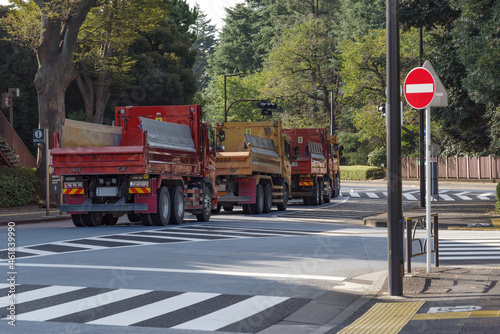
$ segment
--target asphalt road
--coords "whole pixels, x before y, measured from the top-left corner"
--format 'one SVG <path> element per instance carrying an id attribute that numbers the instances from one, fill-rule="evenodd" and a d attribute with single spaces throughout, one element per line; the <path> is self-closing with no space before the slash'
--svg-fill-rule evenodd
<path id="1" fill-rule="evenodd" d="M 2 333 L 201 333 L 208 331 L 239 333 L 259 333 L 309 307 L 329 293 L 337 291 L 358 294 L 367 293 L 378 276 L 387 271 L 387 229 L 361 226 L 362 218 L 385 211 L 386 199 L 367 196 L 355 197 L 342 196 L 320 207 L 307 207 L 294 200 L 286 212 L 275 211 L 261 216 L 243 215 L 239 209 L 213 216 L 209 223 L 199 223 L 192 217 L 180 226 L 146 227 L 129 223 L 123 217 L 118 225 L 95 228 L 75 228 L 70 221 L 15 226 L 16 263 L 9 269 L 6 250 L 0 253 L 2 278 L 0 285 L 0 326 Z M 12 280 L 16 285 L 16 327 L 8 325 L 10 284 Z M 471 231 L 443 231 L 443 240 L 464 239 Z M 8 226 L 1 226 L 1 249 L 6 249 Z M 355 189 L 360 193 L 378 193 L 374 184 Z M 320 326 L 322 321 L 309 314 L 308 326 Z M 426 265 L 422 256 L 411 263 L 416 270 Z M 492 258 L 480 263 L 497 263 Z M 497 234 L 490 234 L 490 238 L 500 238 Z"/>

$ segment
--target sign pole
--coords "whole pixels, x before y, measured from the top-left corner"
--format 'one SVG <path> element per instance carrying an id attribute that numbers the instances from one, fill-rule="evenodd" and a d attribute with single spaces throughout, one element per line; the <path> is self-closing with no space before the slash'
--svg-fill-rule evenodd
<path id="1" fill-rule="evenodd" d="M 45 157 L 46 165 L 45 163 L 46 173 L 46 216 L 50 216 L 50 185 L 49 164 L 49 146 L 48 133 L 48 129 L 44 129 L 45 137 Z"/>
<path id="2" fill-rule="evenodd" d="M 390 296 L 399 296 L 403 295 L 404 258 L 403 240 L 402 207 L 402 186 L 401 163 L 401 126 L 400 103 L 400 66 L 399 51 L 400 47 L 399 38 L 399 1 L 393 0 L 387 0 L 386 6 L 387 28 L 387 55 L 386 59 L 387 67 L 387 82 L 388 82 L 386 111 L 387 131 L 387 196 L 388 218 L 388 291 Z"/>
<path id="3" fill-rule="evenodd" d="M 425 115 L 426 113 L 426 196 L 426 214 L 427 236 L 427 252 L 426 256 L 427 260 L 427 273 L 431 273 L 431 255 L 432 251 L 431 232 L 431 167 L 432 165 L 430 148 L 431 144 L 431 120 L 430 116 L 431 112 L 431 107 L 427 105 Z"/>

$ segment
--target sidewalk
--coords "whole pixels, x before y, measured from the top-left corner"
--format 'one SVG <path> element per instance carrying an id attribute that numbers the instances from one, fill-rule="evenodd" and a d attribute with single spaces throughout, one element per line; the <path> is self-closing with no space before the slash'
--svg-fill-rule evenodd
<path id="1" fill-rule="evenodd" d="M 72 219 L 70 215 L 66 214 L 61 215 L 58 208 L 50 208 L 50 216 L 46 216 L 46 209 L 40 207 L 36 205 L 30 205 L 28 206 L 20 207 L 0 208 L 0 226 L 4 226 L 8 224 L 8 222 L 14 222 L 17 224 L 44 223 L 56 221 Z"/>

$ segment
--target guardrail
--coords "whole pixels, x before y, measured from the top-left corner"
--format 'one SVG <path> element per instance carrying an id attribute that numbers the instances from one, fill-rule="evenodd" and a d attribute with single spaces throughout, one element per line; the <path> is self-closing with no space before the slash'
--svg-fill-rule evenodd
<path id="1" fill-rule="evenodd" d="M 406 251 L 407 273 L 411 273 L 411 258 L 422 255 L 427 254 L 426 249 L 428 239 L 424 238 L 417 238 L 416 233 L 418 228 L 419 228 L 425 231 L 427 227 L 426 223 L 426 216 L 419 216 L 415 217 L 405 217 L 406 241 Z M 439 268 L 439 245 L 438 222 L 438 214 L 432 214 L 433 219 L 431 229 L 431 238 L 433 242 L 433 247 L 432 252 L 435 256 L 435 266 Z M 419 252 L 414 254 L 413 251 L 413 242 L 418 242 L 419 248 Z"/>

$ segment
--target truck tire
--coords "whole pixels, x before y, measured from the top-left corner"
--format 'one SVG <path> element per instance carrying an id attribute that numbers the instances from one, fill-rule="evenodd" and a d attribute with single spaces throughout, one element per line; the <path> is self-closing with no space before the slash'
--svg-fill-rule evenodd
<path id="1" fill-rule="evenodd" d="M 316 182 L 313 188 L 313 195 L 314 196 L 310 197 L 309 205 L 316 206 L 320 204 L 320 190 L 317 183 Z"/>
<path id="2" fill-rule="evenodd" d="M 234 205 L 231 205 L 227 206 L 223 206 L 224 210 L 224 211 L 228 212 L 232 212 L 234 208 Z"/>
<path id="3" fill-rule="evenodd" d="M 263 213 L 267 213 L 271 212 L 272 208 L 272 189 L 270 184 L 266 184 L 264 187 L 264 202 Z"/>
<path id="4" fill-rule="evenodd" d="M 256 214 L 262 214 L 262 213 L 264 209 L 264 203 L 265 199 L 263 186 L 259 184 L 256 188 L 256 203 L 250 205 L 251 213 Z"/>
<path id="5" fill-rule="evenodd" d="M 242 204 L 242 207 L 244 214 L 249 214 L 251 213 L 251 209 L 250 204 Z"/>
<path id="6" fill-rule="evenodd" d="M 141 220 L 141 218 L 139 214 L 133 213 L 127 213 L 127 217 L 130 222 L 140 222 Z"/>
<path id="7" fill-rule="evenodd" d="M 335 178 L 335 185 L 334 189 L 333 194 L 332 194 L 334 198 L 339 196 L 340 194 L 340 177 L 337 175 Z"/>
<path id="8" fill-rule="evenodd" d="M 284 184 L 283 187 L 283 202 L 277 205 L 278 212 L 279 211 L 284 211 L 288 208 L 287 207 L 289 196 L 289 186 L 286 184 Z"/>
<path id="9" fill-rule="evenodd" d="M 184 193 L 182 187 L 177 186 L 170 189 L 171 207 L 172 208 L 169 222 L 176 225 L 182 223 L 184 219 L 185 211 L 185 202 Z"/>
<path id="10" fill-rule="evenodd" d="M 208 222 L 210 218 L 212 211 L 212 195 L 210 189 L 207 187 L 205 187 L 205 192 L 203 196 L 202 208 L 202 212 L 201 213 L 196 215 L 198 221 L 203 222 Z"/>
<path id="11" fill-rule="evenodd" d="M 221 209 L 221 205 L 219 204 L 217 204 L 216 208 L 212 209 L 211 212 L 212 214 L 216 214 L 220 213 Z"/>
<path id="12" fill-rule="evenodd" d="M 172 209 L 171 205 L 171 201 L 168 188 L 163 185 L 158 192 L 158 196 L 157 203 L 158 201 L 157 209 L 157 213 L 149 213 L 149 219 L 153 226 L 164 226 L 169 224 Z"/>
<path id="13" fill-rule="evenodd" d="M 153 226 L 153 223 L 151 222 L 149 214 L 139 214 L 140 218 L 140 220 L 143 226 Z"/>
<path id="14" fill-rule="evenodd" d="M 114 217 L 112 214 L 107 214 L 103 217 L 102 222 L 102 224 L 105 225 L 116 225 L 117 221 L 118 221 L 118 217 Z"/>
<path id="15" fill-rule="evenodd" d="M 86 225 L 83 220 L 83 218 L 81 214 L 71 214 L 71 216 L 73 223 L 76 227 L 86 227 Z"/>
<path id="16" fill-rule="evenodd" d="M 91 227 L 95 227 L 100 226 L 102 222 L 102 218 L 103 218 L 101 214 L 97 212 L 90 212 L 86 214 L 84 214 L 82 215 L 82 219 L 86 226 Z"/>
<path id="17" fill-rule="evenodd" d="M 327 188 L 327 194 L 323 196 L 323 199 L 324 203 L 330 203 L 330 199 L 332 195 L 332 189 L 330 185 L 328 185 Z"/>

